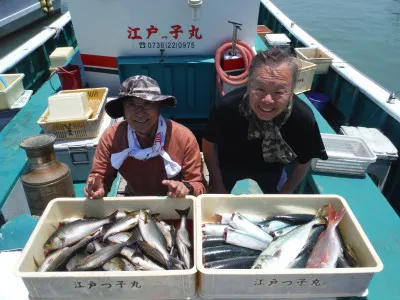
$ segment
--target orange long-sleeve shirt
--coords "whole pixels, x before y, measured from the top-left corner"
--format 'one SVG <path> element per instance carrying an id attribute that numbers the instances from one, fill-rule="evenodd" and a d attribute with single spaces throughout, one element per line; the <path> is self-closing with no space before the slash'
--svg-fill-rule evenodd
<path id="1" fill-rule="evenodd" d="M 166 135 L 164 149 L 174 161 L 182 167 L 181 172 L 170 180 L 177 180 L 189 183 L 193 186 L 195 196 L 199 195 L 205 192 L 205 188 L 202 182 L 201 169 L 201 158 L 198 144 L 193 134 L 187 127 L 165 118 L 167 125 Z M 127 182 L 127 191 L 130 196 L 166 196 L 169 188 L 161 183 L 163 179 L 168 179 L 166 173 L 164 165 L 163 158 L 159 156 L 143 161 L 134 158 L 129 156 L 120 167 L 119 172 Z M 117 175 L 117 171 L 111 164 L 111 154 L 120 152 L 128 148 L 128 141 L 127 136 L 128 124 L 125 120 L 111 126 L 102 134 L 94 156 L 92 169 L 89 177 L 99 173 L 103 181 L 106 194 L 110 191 L 113 182 Z"/>

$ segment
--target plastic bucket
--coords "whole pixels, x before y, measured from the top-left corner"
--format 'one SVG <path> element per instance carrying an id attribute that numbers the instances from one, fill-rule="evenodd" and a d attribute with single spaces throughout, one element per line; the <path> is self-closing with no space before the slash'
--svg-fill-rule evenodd
<path id="1" fill-rule="evenodd" d="M 81 69 L 79 65 L 73 65 L 71 64 L 66 66 L 57 68 L 56 73 L 58 74 L 61 84 L 63 90 L 68 90 L 81 89 L 82 87 L 82 82 L 80 73 L 80 69 Z"/>
<path id="2" fill-rule="evenodd" d="M 315 92 L 309 92 L 311 93 L 307 93 L 307 97 L 309 100 L 320 113 L 322 113 L 324 110 L 326 106 L 329 101 L 329 97 L 321 93 Z"/>

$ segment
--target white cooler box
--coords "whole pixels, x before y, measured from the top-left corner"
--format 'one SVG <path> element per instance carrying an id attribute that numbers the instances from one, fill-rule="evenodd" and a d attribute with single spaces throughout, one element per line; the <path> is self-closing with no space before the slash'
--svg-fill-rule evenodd
<path id="1" fill-rule="evenodd" d="M 98 136 L 95 138 L 84 139 L 66 140 L 56 140 L 54 146 L 56 159 L 61 162 L 67 164 L 70 169 L 73 181 L 75 182 L 80 181 L 86 181 L 92 167 L 93 159 L 95 151 L 101 136 L 105 129 L 115 122 L 117 120 L 111 119 L 110 115 L 104 114 Z"/>

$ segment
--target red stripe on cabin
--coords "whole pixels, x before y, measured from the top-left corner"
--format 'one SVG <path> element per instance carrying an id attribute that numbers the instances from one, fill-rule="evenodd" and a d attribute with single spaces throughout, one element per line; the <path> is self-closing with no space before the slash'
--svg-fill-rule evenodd
<path id="1" fill-rule="evenodd" d="M 93 66 L 109 68 L 118 68 L 117 62 L 117 58 L 115 57 L 107 56 L 103 56 L 87 54 L 81 54 L 83 65 L 88 66 Z"/>

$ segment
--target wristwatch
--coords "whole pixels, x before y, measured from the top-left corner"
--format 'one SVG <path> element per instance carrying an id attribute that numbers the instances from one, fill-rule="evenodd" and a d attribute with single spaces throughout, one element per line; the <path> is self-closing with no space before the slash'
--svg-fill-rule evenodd
<path id="1" fill-rule="evenodd" d="M 182 183 L 187 187 L 189 191 L 188 195 L 194 195 L 194 190 L 193 186 L 189 183 L 185 182 Z"/>

